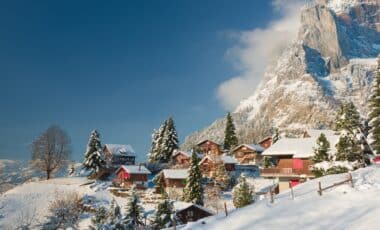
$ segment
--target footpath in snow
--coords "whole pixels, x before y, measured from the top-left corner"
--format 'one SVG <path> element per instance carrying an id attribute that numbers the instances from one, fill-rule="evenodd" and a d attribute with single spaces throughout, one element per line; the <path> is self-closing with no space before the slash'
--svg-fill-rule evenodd
<path id="1" fill-rule="evenodd" d="M 326 187 L 335 183 L 347 179 L 347 174 L 330 175 L 309 181 L 294 188 L 295 200 L 291 198 L 290 190 L 275 196 L 274 204 L 270 204 L 267 198 L 249 206 L 231 212 L 227 217 L 220 215 L 207 218 L 194 223 L 188 224 L 184 229 L 214 229 L 218 230 L 223 229 L 239 229 L 243 230 L 248 229 L 288 229 L 378 229 L 380 213 L 380 166 L 374 166 L 360 169 L 352 173 L 354 184 L 354 188 L 349 184 L 345 184 L 335 187 L 323 192 L 322 197 L 317 194 L 318 182 L 321 181 L 322 187 Z"/>

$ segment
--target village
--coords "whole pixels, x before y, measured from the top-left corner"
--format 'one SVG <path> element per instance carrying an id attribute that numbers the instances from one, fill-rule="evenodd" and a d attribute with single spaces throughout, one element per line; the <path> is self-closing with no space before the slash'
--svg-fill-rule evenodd
<path id="1" fill-rule="evenodd" d="M 112 181 L 107 190 L 117 197 L 123 197 L 127 199 L 135 199 L 133 205 L 157 205 L 156 213 L 148 217 L 149 222 L 148 226 L 154 226 L 158 229 L 176 225 L 180 226 L 206 217 L 223 213 L 225 216 L 232 210 L 246 206 L 262 199 L 273 199 L 275 195 L 293 188 L 302 183 L 324 175 L 344 173 L 375 163 L 380 163 L 380 158 L 373 153 L 363 126 L 355 107 L 350 101 L 342 104 L 337 114 L 335 130 L 325 129 L 305 129 L 297 134 L 285 135 L 280 133 L 278 129 L 274 129 L 272 136 L 268 136 L 255 143 L 238 143 L 232 117 L 229 113 L 226 118 L 225 141 L 221 143 L 208 139 L 200 141 L 191 150 L 181 150 L 178 145 L 178 138 L 173 119 L 169 117 L 153 135 L 151 152 L 147 154 L 148 162 L 136 163 L 136 154 L 130 144 L 106 144 L 100 148 L 100 135 L 95 129 L 92 133 L 82 167 L 88 168 L 90 179 Z M 138 222 L 136 216 L 136 226 L 143 223 Z M 143 197 L 141 204 L 139 202 L 139 197 Z"/>

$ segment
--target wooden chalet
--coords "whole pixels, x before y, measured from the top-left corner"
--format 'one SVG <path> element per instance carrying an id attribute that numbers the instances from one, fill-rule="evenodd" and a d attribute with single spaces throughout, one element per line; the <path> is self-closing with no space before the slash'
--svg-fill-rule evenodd
<path id="1" fill-rule="evenodd" d="M 178 168 L 188 168 L 191 162 L 192 153 L 191 155 L 191 153 L 179 150 L 175 152 L 173 156 L 173 164 Z M 203 155 L 204 154 L 197 154 L 198 159 L 202 159 Z"/>
<path id="2" fill-rule="evenodd" d="M 132 147 L 133 146 L 128 145 L 114 144 L 105 144 L 103 150 L 107 163 L 108 164 L 110 168 L 116 169 L 123 165 L 134 165 L 135 163 L 135 155 L 136 155 Z"/>
<path id="3" fill-rule="evenodd" d="M 131 185 L 136 185 L 136 188 L 140 189 L 144 189 L 148 187 L 148 175 L 152 173 L 144 166 L 140 165 L 139 166 L 135 165 L 123 165 L 119 167 L 119 168 L 115 173 L 116 175 L 113 181 L 116 185 L 125 188 L 133 186 Z"/>
<path id="4" fill-rule="evenodd" d="M 223 163 L 227 172 L 231 172 L 235 171 L 235 167 L 238 162 L 233 158 L 234 157 L 224 155 L 218 156 L 207 155 L 199 163 L 202 173 L 205 176 L 212 177 L 213 174 L 216 170 L 216 168 L 219 163 Z"/>
<path id="5" fill-rule="evenodd" d="M 317 137 L 306 138 L 282 138 L 262 153 L 263 156 L 269 156 L 275 159 L 276 163 L 275 167 L 262 169 L 260 173 L 263 178 L 279 178 L 279 192 L 289 188 L 289 183 L 294 186 L 310 178 L 314 178 L 316 176 L 309 170 L 312 164 L 311 157 L 314 156 L 314 149 L 316 146 Z M 328 135 L 326 136 L 332 147 L 331 150 L 334 154 L 335 150 L 335 145 L 338 141 L 339 136 L 333 135 L 334 136 Z"/>
<path id="6" fill-rule="evenodd" d="M 262 140 L 258 142 L 258 146 L 259 145 L 265 149 L 269 148 L 272 144 L 272 140 L 273 140 L 271 136 L 269 136 L 262 139 Z"/>
<path id="7" fill-rule="evenodd" d="M 177 219 L 182 224 L 186 224 L 189 222 L 194 222 L 200 219 L 214 215 L 215 214 L 211 211 L 202 206 L 191 203 L 177 201 L 173 203 L 173 204 L 175 211 L 175 215 Z"/>
<path id="8" fill-rule="evenodd" d="M 234 157 L 239 163 L 240 164 L 246 164 L 261 165 L 262 160 L 262 156 L 261 154 L 264 150 L 264 148 L 259 145 L 251 144 L 250 145 L 246 144 L 242 144 L 233 149 L 231 152 Z"/>
<path id="9" fill-rule="evenodd" d="M 166 169 L 162 170 L 162 176 L 163 184 L 165 188 L 184 188 L 186 184 L 186 180 L 188 176 L 188 169 Z"/>
<path id="10" fill-rule="evenodd" d="M 214 156 L 222 155 L 223 153 L 222 147 L 221 144 L 219 144 L 213 141 L 209 140 L 205 140 L 197 144 L 197 146 L 200 152 L 206 155 L 216 155 Z"/>

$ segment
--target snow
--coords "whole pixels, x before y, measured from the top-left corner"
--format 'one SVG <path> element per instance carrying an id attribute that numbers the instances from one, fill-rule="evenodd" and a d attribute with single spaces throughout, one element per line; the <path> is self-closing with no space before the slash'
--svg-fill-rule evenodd
<path id="1" fill-rule="evenodd" d="M 170 179 L 186 179 L 188 176 L 188 170 L 186 169 L 164 169 L 163 172 L 164 177 Z"/>
<path id="2" fill-rule="evenodd" d="M 355 6 L 361 3 L 357 0 L 330 0 L 327 5 L 327 7 L 328 7 L 334 11 L 338 13 L 341 12 L 347 12 L 350 8 Z"/>
<path id="3" fill-rule="evenodd" d="M 229 164 L 236 164 L 238 163 L 235 158 L 234 158 L 230 156 L 222 155 L 221 158 L 224 163 Z"/>
<path id="4" fill-rule="evenodd" d="M 308 158 L 314 156 L 314 150 L 317 146 L 316 141 L 319 136 L 313 136 L 309 138 L 283 138 L 281 139 L 264 151 L 262 155 L 266 156 L 285 155 L 293 155 L 293 158 Z M 334 154 L 336 150 L 335 149 L 335 144 L 338 142 L 339 136 L 335 135 L 326 135 L 327 140 L 330 142 L 331 153 Z"/>
<path id="5" fill-rule="evenodd" d="M 125 155 L 135 155 L 135 152 L 131 145 L 115 144 L 105 144 L 105 147 L 110 151 L 112 155 L 116 155 L 120 154 Z"/>
<path id="6" fill-rule="evenodd" d="M 255 144 L 242 144 L 234 148 L 231 152 L 233 152 L 238 149 L 242 147 L 246 147 L 250 149 L 260 153 L 264 151 L 265 150 L 262 146 Z"/>
<path id="7" fill-rule="evenodd" d="M 121 168 L 128 172 L 128 173 L 133 174 L 151 174 L 151 173 L 145 166 L 141 165 L 142 166 L 138 165 L 122 165 L 119 169 Z M 117 171 L 119 171 L 118 169 Z"/>
<path id="8" fill-rule="evenodd" d="M 270 204 L 267 198 L 246 207 L 232 211 L 226 217 L 222 214 L 203 219 L 197 222 L 188 224 L 184 229 L 226 229 L 227 225 L 229 230 L 246 229 L 282 229 L 285 227 L 290 230 L 295 229 L 377 229 L 380 212 L 380 199 L 377 198 L 380 191 L 380 166 L 370 166 L 353 172 L 354 188 L 347 184 L 341 185 L 325 191 L 321 197 L 317 193 L 318 182 L 321 181 L 322 188 L 347 179 L 347 174 L 330 175 L 313 180 L 308 181 L 293 188 L 295 199 L 292 199 L 289 190 L 279 194 L 274 197 L 274 203 Z"/>
<path id="9" fill-rule="evenodd" d="M 210 210 L 202 206 L 191 203 L 179 201 L 175 201 L 174 203 L 173 201 L 174 210 L 175 208 L 176 212 L 179 212 L 188 208 L 192 206 L 194 206 L 205 211 L 211 213 L 209 214 L 213 214 L 214 213 Z"/>
<path id="10" fill-rule="evenodd" d="M 318 138 L 322 133 L 326 136 L 333 136 L 335 135 L 335 131 L 326 129 L 308 129 L 306 130 L 307 134 L 309 134 L 311 138 Z"/>
<path id="11" fill-rule="evenodd" d="M 318 163 L 317 163 L 312 166 L 317 169 L 322 169 L 326 171 L 331 168 L 334 167 L 343 167 L 348 169 L 349 170 L 353 170 L 354 167 L 356 163 L 345 161 L 333 161 L 331 162 L 326 161 Z"/>

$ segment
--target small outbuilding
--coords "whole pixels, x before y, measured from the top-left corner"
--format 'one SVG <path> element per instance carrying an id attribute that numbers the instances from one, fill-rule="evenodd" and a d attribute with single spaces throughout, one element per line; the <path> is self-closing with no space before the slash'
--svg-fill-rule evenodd
<path id="1" fill-rule="evenodd" d="M 177 201 L 173 204 L 176 212 L 175 214 L 176 218 L 180 221 L 181 224 L 186 224 L 189 222 L 194 222 L 200 219 L 214 215 L 215 214 L 211 211 L 199 205 L 198 205 L 191 203 Z"/>

